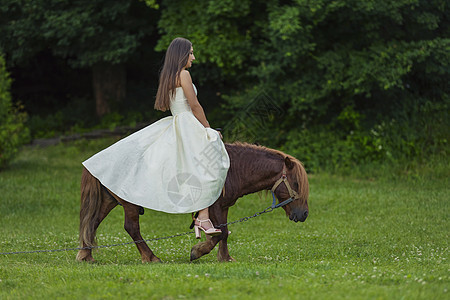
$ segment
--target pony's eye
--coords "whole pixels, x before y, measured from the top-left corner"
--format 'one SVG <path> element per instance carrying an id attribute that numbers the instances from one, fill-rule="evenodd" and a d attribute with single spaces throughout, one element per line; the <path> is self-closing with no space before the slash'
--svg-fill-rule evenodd
<path id="1" fill-rule="evenodd" d="M 293 185 L 295 190 L 298 190 L 299 186 L 297 182 L 294 182 Z"/>

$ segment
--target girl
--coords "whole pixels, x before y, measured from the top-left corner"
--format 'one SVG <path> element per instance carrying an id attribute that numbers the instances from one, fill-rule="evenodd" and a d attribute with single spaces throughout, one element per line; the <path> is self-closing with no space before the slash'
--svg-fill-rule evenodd
<path id="1" fill-rule="evenodd" d="M 131 203 L 155 210 L 171 213 L 187 213 L 200 211 L 195 223 L 196 238 L 200 238 L 200 230 L 209 235 L 218 235 L 222 231 L 215 228 L 209 219 L 208 208 L 220 197 L 230 164 L 229 158 L 219 132 L 210 128 L 203 109 L 196 96 L 197 92 L 187 68 L 191 67 L 195 59 L 191 42 L 183 38 L 176 38 L 171 43 L 166 52 L 164 64 L 160 76 L 159 85 L 154 108 L 163 111 L 170 109 L 172 116 L 166 117 L 123 139 L 85 161 L 83 165 L 105 186 L 116 195 Z"/>

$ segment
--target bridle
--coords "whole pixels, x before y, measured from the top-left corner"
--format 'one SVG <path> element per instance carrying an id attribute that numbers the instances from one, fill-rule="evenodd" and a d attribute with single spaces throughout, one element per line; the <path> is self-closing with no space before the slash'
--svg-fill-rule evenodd
<path id="1" fill-rule="evenodd" d="M 296 199 L 300 198 L 299 197 L 298 193 L 292 189 L 288 181 L 286 173 L 286 166 L 283 166 L 282 174 L 281 178 L 280 178 L 276 181 L 271 189 L 271 192 L 273 196 L 273 202 L 271 207 L 274 209 L 288 204 Z M 278 204 L 276 204 L 276 198 L 275 193 L 274 193 L 276 189 L 283 181 L 289 193 L 290 198 L 281 202 Z"/>

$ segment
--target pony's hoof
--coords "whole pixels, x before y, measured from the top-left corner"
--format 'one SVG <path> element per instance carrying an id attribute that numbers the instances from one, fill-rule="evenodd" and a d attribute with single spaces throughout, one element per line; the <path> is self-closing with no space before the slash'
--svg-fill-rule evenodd
<path id="1" fill-rule="evenodd" d="M 218 261 L 221 262 L 236 262 L 236 260 L 232 257 L 228 255 L 226 258 L 225 256 L 225 258 L 219 255 L 218 256 Z"/>
<path id="2" fill-rule="evenodd" d="M 86 257 L 81 259 L 76 258 L 78 259 L 75 259 L 79 262 L 92 263 L 96 262 L 94 258 L 91 256 L 90 257 Z"/>
<path id="3" fill-rule="evenodd" d="M 142 259 L 142 263 L 162 263 L 161 259 L 160 259 L 156 256 L 154 256 L 149 259 Z"/>
<path id="4" fill-rule="evenodd" d="M 234 258 L 230 257 L 226 259 L 221 262 L 236 262 L 236 260 Z"/>
<path id="5" fill-rule="evenodd" d="M 190 259 L 191 262 L 199 258 L 199 257 L 196 256 L 194 252 L 193 254 L 193 250 L 192 252 L 191 250 Z"/>
<path id="6" fill-rule="evenodd" d="M 209 247 L 211 246 L 209 245 L 208 240 L 204 242 L 200 242 L 192 247 L 190 255 L 190 261 L 192 261 L 198 259 L 203 256 L 209 253 L 210 253 L 211 249 Z M 208 234 L 206 239 L 210 239 L 211 238 Z"/>
<path id="7" fill-rule="evenodd" d="M 81 250 L 80 250 L 77 255 L 76 258 L 77 261 L 82 262 L 87 262 L 91 263 L 95 262 L 94 258 L 92 257 L 91 253 L 86 253 L 85 251 Z"/>
<path id="8" fill-rule="evenodd" d="M 201 257 L 202 255 L 199 254 L 197 250 L 196 252 L 196 250 L 194 247 L 191 251 L 190 256 L 190 260 L 191 262 Z"/>

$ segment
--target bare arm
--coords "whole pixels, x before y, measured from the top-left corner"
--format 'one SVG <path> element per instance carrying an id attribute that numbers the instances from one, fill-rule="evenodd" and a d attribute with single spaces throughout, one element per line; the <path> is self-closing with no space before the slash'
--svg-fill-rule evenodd
<path id="1" fill-rule="evenodd" d="M 190 106 L 191 109 L 194 115 L 204 127 L 208 128 L 210 126 L 206 118 L 206 116 L 202 107 L 198 100 L 194 90 L 192 80 L 190 75 L 187 70 L 182 70 L 180 76 L 181 86 Z"/>

